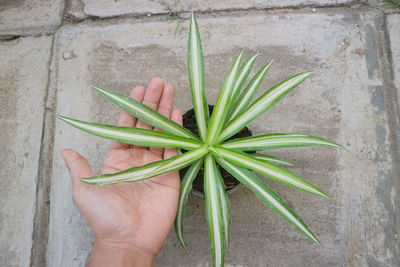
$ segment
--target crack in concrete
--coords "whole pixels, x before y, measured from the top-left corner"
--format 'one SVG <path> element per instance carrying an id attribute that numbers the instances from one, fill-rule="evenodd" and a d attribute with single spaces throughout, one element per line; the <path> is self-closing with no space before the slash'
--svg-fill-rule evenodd
<path id="1" fill-rule="evenodd" d="M 389 98 L 395 100 L 390 102 L 392 112 L 389 112 L 389 119 L 390 141 L 390 150 L 392 155 L 393 163 L 392 161 L 393 175 L 393 185 L 392 185 L 397 193 L 397 203 L 400 203 L 400 198 L 399 194 L 400 190 L 400 179 L 397 178 L 400 177 L 400 113 L 398 99 L 397 95 L 398 91 L 395 86 L 394 81 L 394 74 L 393 67 L 394 69 L 392 50 L 390 40 L 390 35 L 388 30 L 387 19 L 388 17 L 385 13 L 384 22 L 384 37 L 386 41 L 385 43 L 387 51 L 388 69 L 386 73 L 391 88 Z M 394 225 L 397 237 L 400 233 L 400 221 L 394 220 Z M 396 254 L 393 255 L 400 255 L 400 247 L 399 243 L 394 243 L 392 248 Z M 400 214 L 400 205 L 396 206 L 394 212 L 396 214 Z M 400 267 L 400 259 L 398 256 L 395 263 Z M 398 219 L 396 216 L 395 219 Z"/>
<path id="2" fill-rule="evenodd" d="M 46 266 L 46 257 L 48 233 L 49 216 L 50 208 L 50 183 L 52 163 L 52 158 L 48 157 L 51 153 L 52 149 L 53 137 L 52 139 L 54 128 L 49 117 L 47 108 L 44 108 L 42 130 L 41 142 L 38 173 L 36 179 L 36 191 L 35 212 L 33 222 L 33 228 L 31 256 L 31 262 L 30 266 Z M 53 59 L 53 50 L 55 46 L 55 37 L 53 36 L 48 65 L 48 77 L 44 102 L 46 106 L 48 104 L 51 86 L 51 66 Z"/>
<path id="3" fill-rule="evenodd" d="M 48 64 L 48 77 L 44 102 L 45 106 L 43 113 L 43 118 L 41 142 L 38 167 L 39 165 L 38 172 L 36 179 L 36 191 L 35 212 L 33 222 L 33 227 L 31 255 L 31 261 L 30 266 L 35 266 L 39 267 L 43 266 L 47 266 L 47 252 L 49 231 L 50 211 L 50 203 L 51 181 L 52 172 L 54 136 L 55 126 L 55 119 L 53 115 L 56 104 L 56 100 L 53 99 L 54 93 L 51 92 L 52 86 L 57 78 L 58 68 L 51 68 L 55 63 L 54 61 L 56 57 L 56 34 L 50 34 L 52 37 L 52 42 L 50 50 L 50 54 Z M 62 13 L 62 19 L 66 10 L 65 4 Z M 57 33 L 63 22 L 63 20 L 56 30 Z"/>
<path id="4" fill-rule="evenodd" d="M 248 8 L 230 8 L 211 10 L 196 11 L 196 14 L 201 15 L 211 15 L 216 16 L 220 15 L 224 16 L 230 13 L 258 12 L 291 10 L 314 9 L 347 8 L 352 8 L 358 6 L 365 6 L 386 14 L 386 11 L 377 7 L 372 6 L 367 2 L 356 0 L 345 3 L 338 3 L 322 5 L 320 4 L 301 4 L 294 6 L 269 7 L 263 8 L 252 7 Z M 71 2 L 67 1 L 63 8 L 61 16 L 61 24 L 55 28 L 49 29 L 42 34 L 56 34 L 59 28 L 67 24 L 77 24 L 89 21 L 102 21 L 102 22 L 128 18 L 129 19 L 141 19 L 146 18 L 150 20 L 157 18 L 164 17 L 169 14 L 169 9 L 165 12 L 151 13 L 134 13 L 104 17 L 85 14 L 85 18 L 79 18 L 71 14 L 66 13 Z M 8 38 L 9 34 L 2 35 L 0 32 L 0 42 L 4 38 Z M 31 34 L 27 33 L 26 35 L 16 35 L 19 36 L 36 36 L 39 34 Z M 182 14 L 189 14 L 190 10 L 182 10 Z M 400 13 L 400 11 L 393 11 L 395 12 L 390 12 L 390 14 Z"/>
<path id="5" fill-rule="evenodd" d="M 11 41 L 15 40 L 23 36 L 19 35 L 0 35 L 0 42 L 4 42 Z"/>
<path id="6" fill-rule="evenodd" d="M 400 192 L 400 180 L 397 178 L 400 177 L 400 131 L 399 116 L 397 92 L 394 82 L 393 63 L 392 51 L 390 45 L 390 37 L 387 24 L 387 14 L 383 13 L 382 36 L 377 36 L 376 41 L 379 45 L 377 50 L 380 58 L 381 64 L 383 64 L 382 70 L 383 91 L 383 95 L 388 117 L 389 139 L 389 152 L 392 158 L 391 167 L 391 176 L 387 175 L 384 182 L 389 184 L 397 193 L 396 198 L 395 203 L 400 203 L 400 196 L 398 192 Z M 400 214 L 400 205 L 392 207 L 392 211 L 388 210 L 390 221 L 385 228 L 385 244 L 390 251 L 397 256 L 400 251 L 400 247 L 397 241 L 394 237 L 400 233 L 400 224 L 396 215 L 396 214 Z M 391 193 L 386 191 L 382 192 L 382 188 L 378 186 L 376 193 L 381 200 L 385 207 L 388 207 L 387 203 L 390 203 Z M 400 258 L 396 257 L 395 256 L 393 264 L 400 267 Z"/>
<path id="7" fill-rule="evenodd" d="M 270 11 L 293 10 L 298 10 L 314 8 L 325 9 L 330 8 L 347 7 L 352 7 L 356 5 L 364 5 L 357 0 L 345 3 L 337 3 L 324 5 L 316 4 L 302 4 L 294 6 L 269 7 L 263 8 L 254 7 L 246 8 L 230 8 L 211 10 L 202 10 L 194 12 L 198 15 L 226 15 L 227 13 L 248 12 L 261 12 Z M 156 18 L 163 17 L 169 14 L 169 10 L 165 12 L 151 13 L 134 13 L 111 16 L 107 17 L 103 17 L 85 14 L 86 18 L 77 18 L 70 14 L 67 14 L 67 20 L 72 23 L 81 23 L 85 21 L 104 21 L 120 19 L 126 18 L 135 19 L 149 18 L 150 17 Z M 189 14 L 191 11 L 183 9 L 182 12 L 184 14 Z"/>
<path id="8" fill-rule="evenodd" d="M 361 4 L 369 7 L 376 10 L 381 12 L 387 15 L 396 14 L 400 14 L 400 9 L 398 10 L 386 10 L 386 9 L 375 6 L 372 5 L 367 2 L 362 0 L 361 3 Z"/>

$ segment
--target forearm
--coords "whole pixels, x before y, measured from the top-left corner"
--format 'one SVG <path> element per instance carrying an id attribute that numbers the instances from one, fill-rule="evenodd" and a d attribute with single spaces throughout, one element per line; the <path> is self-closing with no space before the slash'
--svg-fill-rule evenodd
<path id="1" fill-rule="evenodd" d="M 100 242 L 95 242 L 93 246 L 92 251 L 87 264 L 88 267 L 101 266 L 130 267 L 149 267 L 154 266 L 155 256 L 147 254 L 137 250 L 130 248 L 128 248 L 122 244 L 121 245 L 115 244 L 111 245 Z"/>

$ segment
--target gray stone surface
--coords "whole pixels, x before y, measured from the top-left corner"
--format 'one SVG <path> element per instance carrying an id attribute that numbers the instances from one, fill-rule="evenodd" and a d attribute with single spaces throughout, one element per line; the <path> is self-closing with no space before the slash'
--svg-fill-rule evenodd
<path id="1" fill-rule="evenodd" d="M 390 38 L 390 45 L 392 57 L 392 65 L 394 77 L 394 83 L 397 89 L 398 104 L 400 101 L 400 47 L 400 14 L 394 14 L 389 16 L 388 15 L 387 21 L 388 31 Z M 399 109 L 400 111 L 400 107 L 399 105 Z"/>
<path id="2" fill-rule="evenodd" d="M 52 32 L 61 24 L 64 5 L 64 0 L 59 0 L 2 0 L 0 3 L 0 34 L 14 34 L 18 35 L 23 34 L 34 34 L 46 32 Z"/>
<path id="3" fill-rule="evenodd" d="M 386 70 L 384 20 L 381 13 L 371 9 L 330 9 L 265 12 L 230 13 L 223 16 L 199 18 L 206 61 L 208 97 L 213 103 L 233 55 L 243 48 L 250 54 L 260 52 L 257 67 L 273 58 L 275 62 L 266 82 L 266 87 L 291 74 L 310 69 L 317 70 L 316 74 L 279 105 L 250 125 L 255 133 L 270 132 L 302 132 L 329 138 L 345 146 L 349 152 L 323 148 L 313 148 L 278 150 L 273 153 L 295 163 L 293 170 L 331 194 L 331 201 L 308 195 L 269 181 L 265 181 L 281 193 L 310 226 L 325 246 L 318 247 L 307 240 L 276 215 L 260 204 L 250 191 L 243 187 L 231 195 L 233 221 L 231 241 L 226 260 L 228 266 L 397 266 L 399 241 L 395 226 L 399 200 L 399 189 L 396 185 L 396 173 L 392 168 L 399 162 L 393 162 L 390 121 L 388 106 Z M 186 58 L 187 26 L 174 37 L 175 25 L 165 21 L 145 20 L 114 20 L 112 24 L 89 22 L 63 27 L 57 32 L 55 59 L 58 75 L 54 85 L 57 89 L 57 112 L 71 117 L 98 122 L 114 122 L 119 110 L 89 88 L 91 83 L 125 93 L 136 84 L 145 84 L 150 77 L 159 75 L 175 85 L 177 91 L 176 106 L 184 110 L 189 109 L 191 104 L 186 75 Z M 68 173 L 59 155 L 60 149 L 68 147 L 76 149 L 88 158 L 93 168 L 98 169 L 109 142 L 80 132 L 56 121 L 51 201 L 50 234 L 48 248 L 48 266 L 83 266 L 91 247 L 92 234 L 72 202 Z M 158 266 L 210 266 L 211 261 L 202 198 L 190 196 L 185 222 L 186 250 L 181 249 L 172 231 L 158 259 Z"/>
<path id="4" fill-rule="evenodd" d="M 388 1 L 382 0 L 362 0 L 360 1 L 370 6 L 378 9 L 381 10 L 387 14 L 396 13 L 396 12 L 399 13 L 400 11 L 400 1 L 398 0 L 392 0 L 392 3 Z"/>
<path id="5" fill-rule="evenodd" d="M 1 57 L 0 66 L 0 112 L 1 118 L 0 153 L 0 175 L 1 179 L 0 194 L 0 266 L 29 266 L 32 246 L 33 222 L 35 210 L 36 192 L 36 187 L 42 132 L 44 108 L 44 102 L 48 80 L 48 66 L 50 57 L 52 37 L 45 36 L 36 38 L 31 37 L 21 38 L 7 42 L 0 42 L 0 53 Z"/>
<path id="6" fill-rule="evenodd" d="M 112 1 L 102 0 L 71 0 L 67 11 L 69 14 L 78 18 L 83 18 L 87 16 L 106 17 L 117 16 L 131 14 L 150 14 L 165 13 L 169 11 L 179 11 L 181 8 L 186 11 L 207 11 L 258 8 L 273 8 L 307 6 L 325 6 L 343 4 L 352 2 L 352 0 L 284 0 L 280 1 L 250 0 L 235 0 L 231 1 L 227 0 L 219 1 L 209 0 L 201 1 L 179 0 L 168 0 L 164 1 L 154 0 L 148 0 L 144 1 L 138 0 L 131 1 L 131 0 Z"/>

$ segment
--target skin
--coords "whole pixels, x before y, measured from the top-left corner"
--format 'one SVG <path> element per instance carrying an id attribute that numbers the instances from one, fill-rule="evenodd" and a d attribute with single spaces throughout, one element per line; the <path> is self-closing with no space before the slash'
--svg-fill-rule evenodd
<path id="1" fill-rule="evenodd" d="M 111 185 L 95 186 L 83 183 L 78 179 L 95 175 L 85 158 L 75 151 L 70 149 L 64 149 L 61 154 L 70 172 L 73 190 L 73 200 L 95 234 L 95 241 L 88 262 L 88 266 L 154 266 L 155 259 L 173 224 L 177 208 L 180 182 L 178 172 L 173 172 L 149 179 L 132 183 L 123 183 Z M 177 149 L 167 149 L 132 146 L 119 142 L 113 142 L 110 147 L 101 170 L 99 174 L 105 174 L 118 172 L 134 166 L 139 166 L 155 161 L 172 157 L 177 153 Z M 182 125 L 182 115 L 180 111 L 173 108 L 173 100 L 174 90 L 172 86 L 163 82 L 161 78 L 152 78 L 149 83 L 147 89 L 142 86 L 135 87 L 130 94 L 130 97 L 142 102 L 178 123 Z M 126 112 L 122 112 L 118 120 L 119 126 L 153 129 L 153 127 L 133 117 Z"/>

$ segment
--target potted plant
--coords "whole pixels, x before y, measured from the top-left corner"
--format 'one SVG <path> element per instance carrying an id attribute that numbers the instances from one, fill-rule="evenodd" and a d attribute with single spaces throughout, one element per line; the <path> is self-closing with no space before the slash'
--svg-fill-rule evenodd
<path id="1" fill-rule="evenodd" d="M 179 204 L 175 222 L 175 229 L 179 240 L 184 247 L 182 232 L 184 212 L 188 195 L 192 188 L 192 184 L 201 168 L 204 174 L 204 191 L 206 218 L 208 225 L 214 266 L 223 266 L 225 248 L 229 241 L 229 231 L 231 220 L 229 199 L 219 165 L 253 192 L 259 200 L 290 223 L 299 231 L 315 242 L 320 243 L 302 220 L 284 200 L 251 171 L 256 172 L 268 178 L 306 192 L 329 198 L 324 192 L 297 175 L 278 165 L 292 165 L 283 159 L 268 155 L 256 153 L 255 151 L 283 148 L 317 145 L 341 148 L 341 146 L 322 138 L 301 134 L 265 134 L 228 140 L 248 124 L 276 104 L 297 86 L 311 75 L 312 71 L 303 72 L 290 77 L 269 89 L 253 102 L 253 98 L 273 62 L 268 63 L 259 70 L 245 87 L 244 85 L 254 64 L 257 55 L 251 56 L 242 64 L 243 50 L 238 54 L 228 72 L 216 102 L 211 113 L 205 96 L 204 67 L 200 36 L 196 20 L 192 13 L 190 21 L 188 49 L 188 58 L 189 80 L 198 135 L 163 116 L 156 111 L 129 97 L 94 86 L 93 88 L 132 115 L 155 127 L 163 130 L 164 132 L 150 130 L 99 124 L 81 121 L 59 115 L 58 118 L 84 131 L 102 137 L 134 145 L 169 148 L 176 147 L 186 151 L 169 159 L 154 162 L 113 174 L 106 174 L 80 179 L 86 183 L 96 185 L 113 184 L 121 182 L 133 182 L 154 177 L 166 173 L 188 167 L 181 181 Z"/>

